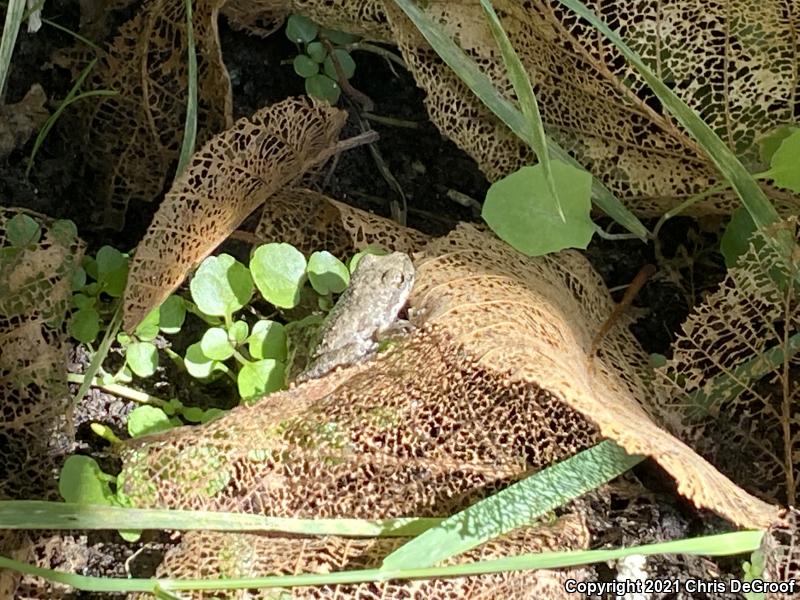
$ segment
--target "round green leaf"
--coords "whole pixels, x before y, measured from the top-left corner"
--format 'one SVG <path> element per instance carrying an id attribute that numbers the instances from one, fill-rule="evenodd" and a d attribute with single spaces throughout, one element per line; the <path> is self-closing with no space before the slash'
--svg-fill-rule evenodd
<path id="1" fill-rule="evenodd" d="M 327 55 L 327 51 L 325 47 L 321 42 L 316 41 L 308 44 L 306 48 L 306 53 L 314 62 L 319 63 L 323 62 Z M 315 73 L 319 71 L 315 71 Z"/>
<path id="2" fill-rule="evenodd" d="M 59 478 L 59 493 L 66 502 L 71 502 L 90 505 L 92 504 L 109 505 L 113 503 L 113 497 L 108 480 L 109 476 L 104 473 L 96 461 L 91 457 L 79 455 L 73 455 L 66 460 L 61 470 Z"/>
<path id="3" fill-rule="evenodd" d="M 64 246 L 69 246 L 76 240 L 78 233 L 77 227 L 74 222 L 68 219 L 61 219 L 54 221 L 50 228 L 50 232 L 57 241 Z"/>
<path id="4" fill-rule="evenodd" d="M 176 295 L 170 295 L 159 308 L 159 326 L 162 332 L 169 334 L 174 334 L 179 332 L 184 322 L 186 314 L 186 306 L 183 298 Z"/>
<path id="5" fill-rule="evenodd" d="M 243 402 L 250 403 L 269 393 L 279 390 L 284 386 L 285 378 L 285 369 L 284 364 L 272 359 L 265 359 L 244 365 L 239 372 L 237 379 L 237 386 Z"/>
<path id="6" fill-rule="evenodd" d="M 256 359 L 265 359 L 269 358 L 284 361 L 287 356 L 287 339 L 284 327 L 281 323 L 269 320 L 261 320 L 256 323 L 248 340 L 248 349 L 252 357 Z"/>
<path id="7" fill-rule="evenodd" d="M 239 344 L 245 341 L 248 336 L 249 330 L 247 322 L 241 320 L 233 323 L 228 331 L 228 336 L 230 341 L 235 344 Z"/>
<path id="8" fill-rule="evenodd" d="M 326 75 L 319 74 L 305 79 L 305 90 L 308 95 L 329 102 L 332 106 L 338 102 L 341 92 L 338 83 Z"/>
<path id="9" fill-rule="evenodd" d="M 195 407 L 188 407 L 182 413 L 185 420 L 194 423 L 206 423 L 227 412 L 218 408 L 212 408 L 205 410 Z"/>
<path id="10" fill-rule="evenodd" d="M 6 240 L 12 247 L 25 248 L 36 245 L 39 241 L 41 237 L 41 227 L 36 221 L 26 214 L 18 213 L 6 222 Z"/>
<path id="11" fill-rule="evenodd" d="M 71 288 L 73 291 L 77 291 L 81 289 L 86 284 L 87 274 L 84 268 L 80 267 L 73 271 L 71 279 Z"/>
<path id="12" fill-rule="evenodd" d="M 128 432 L 132 438 L 135 438 L 168 430 L 173 428 L 173 424 L 163 410 L 157 407 L 146 405 L 137 407 L 128 415 L 127 426 Z"/>
<path id="13" fill-rule="evenodd" d="M 97 272 L 97 280 L 101 285 L 104 292 L 113 297 L 120 297 L 124 290 L 128 273 L 128 258 L 123 254 L 111 246 L 103 246 L 98 252 L 96 256 Z"/>
<path id="14" fill-rule="evenodd" d="M 335 45 L 343 45 L 355 42 L 359 39 L 358 36 L 348 33 L 326 28 L 322 28 L 320 35 L 330 40 Z"/>
<path id="15" fill-rule="evenodd" d="M 208 377 L 214 369 L 216 362 L 204 355 L 199 342 L 188 346 L 184 359 L 184 364 L 187 371 L 191 376 L 199 379 L 203 379 Z"/>
<path id="16" fill-rule="evenodd" d="M 800 129 L 794 131 L 783 140 L 778 148 L 774 153 L 770 162 L 770 174 L 776 185 L 790 190 L 796 193 L 800 193 Z"/>
<path id="17" fill-rule="evenodd" d="M 350 79 L 354 74 L 356 66 L 355 62 L 347 51 L 338 47 L 333 52 L 334 57 L 336 58 L 346 79 Z M 330 55 L 324 61 L 323 65 L 325 74 L 333 80 L 338 80 L 338 75 Z"/>
<path id="18" fill-rule="evenodd" d="M 158 365 L 158 354 L 156 346 L 149 342 L 136 342 L 129 345 L 126 350 L 126 363 L 137 376 L 145 378 L 154 374 Z"/>
<path id="19" fill-rule="evenodd" d="M 90 343 L 94 341 L 100 330 L 100 318 L 98 312 L 93 308 L 82 308 L 75 312 L 70 319 L 68 326 L 68 331 L 71 336 L 81 342 L 86 343 Z"/>
<path id="20" fill-rule="evenodd" d="M 160 313 L 158 308 L 151 311 L 135 329 L 134 333 L 139 340 L 144 341 L 151 341 L 158 335 L 159 329 L 159 323 Z"/>
<path id="21" fill-rule="evenodd" d="M 293 66 L 296 73 L 300 76 L 306 78 L 315 75 L 319 72 L 319 67 L 318 63 L 308 56 L 300 53 L 293 61 Z"/>
<path id="22" fill-rule="evenodd" d="M 72 300 L 74 306 L 79 309 L 93 308 L 96 302 L 96 298 L 79 293 L 73 295 Z"/>
<path id="23" fill-rule="evenodd" d="M 568 248 L 586 248 L 595 230 L 595 226 L 590 218 L 592 177 L 589 173 L 558 160 L 552 160 L 551 167 L 566 221 L 562 221 L 555 201 L 550 193 L 541 165 L 526 166 L 496 182 L 489 188 L 483 208 L 482 216 L 495 233 L 517 250 L 531 256 L 538 256 Z"/>
<path id="24" fill-rule="evenodd" d="M 122 346 L 126 347 L 133 343 L 134 339 L 128 334 L 121 330 L 116 337 L 116 341 Z"/>
<path id="25" fill-rule="evenodd" d="M 283 243 L 270 243 L 258 247 L 251 258 L 250 267 L 255 283 L 264 298 L 269 302 L 281 308 L 293 308 L 300 301 L 300 291 L 305 280 L 306 272 L 306 259 L 299 251 L 289 244 Z"/>
<path id="26" fill-rule="evenodd" d="M 317 37 L 318 27 L 313 21 L 301 15 L 293 14 L 288 17 L 286 29 L 286 36 L 292 41 L 299 44 L 309 42 L 313 40 Z"/>
<path id="27" fill-rule="evenodd" d="M 317 293 L 324 296 L 333 293 L 340 293 L 344 291 L 349 283 L 350 274 L 345 264 L 329 252 L 325 251 L 321 251 L 312 253 L 308 261 L 307 271 L 310 283 Z"/>
<path id="28" fill-rule="evenodd" d="M 200 348 L 203 354 L 208 358 L 214 360 L 223 361 L 231 357 L 234 353 L 234 349 L 228 338 L 228 334 L 225 329 L 218 327 L 214 327 L 208 329 L 204 334 L 200 342 Z"/>
<path id="29" fill-rule="evenodd" d="M 88 276 L 89 276 L 95 280 L 97 280 L 98 276 L 98 272 L 97 263 L 95 259 L 90 256 L 84 256 L 81 262 L 81 265 L 85 270 Z"/>
<path id="30" fill-rule="evenodd" d="M 222 254 L 218 256 L 210 256 L 202 262 L 190 284 L 192 298 L 199 309 L 204 313 L 211 316 L 229 317 L 249 302 L 253 291 L 253 281 L 246 267 L 231 256 L 226 254 Z"/>

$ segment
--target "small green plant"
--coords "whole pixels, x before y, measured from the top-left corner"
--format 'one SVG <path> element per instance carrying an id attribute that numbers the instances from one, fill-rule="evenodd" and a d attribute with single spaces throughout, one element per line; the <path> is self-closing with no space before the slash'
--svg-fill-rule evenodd
<path id="1" fill-rule="evenodd" d="M 294 14 L 287 19 L 286 36 L 299 47 L 300 51 L 293 61 L 293 66 L 296 73 L 305 79 L 305 88 L 308 95 L 327 101 L 334 106 L 338 102 L 341 91 L 338 81 L 339 77 L 334 61 L 334 57 L 346 79 L 350 79 L 354 74 L 356 65 L 345 45 L 354 42 L 357 38 L 350 34 L 320 27 L 309 19 L 300 15 Z"/>
<path id="2" fill-rule="evenodd" d="M 108 321 L 116 308 L 124 291 L 129 267 L 129 256 L 109 246 L 102 246 L 94 257 L 88 256 L 84 257 L 81 268 L 76 271 L 72 281 L 73 291 L 72 302 L 75 309 L 68 324 L 68 332 L 77 340 L 87 344 L 93 343 L 101 330 L 102 324 Z"/>

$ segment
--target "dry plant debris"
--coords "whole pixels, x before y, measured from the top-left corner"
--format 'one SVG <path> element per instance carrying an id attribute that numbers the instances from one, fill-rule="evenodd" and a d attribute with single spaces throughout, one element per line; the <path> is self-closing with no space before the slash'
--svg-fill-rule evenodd
<path id="1" fill-rule="evenodd" d="M 0 264 L 0 403 L 0 479 L 3 483 L 0 498 L 52 498 L 54 494 L 53 453 L 52 445 L 62 443 L 70 399 L 66 383 L 67 339 L 65 318 L 71 297 L 71 278 L 83 255 L 83 244 L 74 233 L 58 227 L 50 227 L 51 221 L 29 212 L 3 208 L 0 212 L 0 247 L 4 246 L 7 238 L 6 225 L 13 216 L 19 214 L 33 215 L 42 227 L 41 240 L 23 248 L 5 247 Z"/>
<path id="2" fill-rule="evenodd" d="M 798 500 L 797 426 L 800 421 L 800 361 L 798 335 L 800 328 L 800 299 L 797 295 L 797 279 L 800 272 L 800 255 L 783 256 L 760 234 L 755 234 L 748 251 L 728 274 L 720 289 L 698 306 L 683 325 L 683 332 L 674 345 L 675 353 L 661 377 L 669 395 L 663 409 L 664 419 L 675 433 L 744 487 L 770 501 L 793 506 Z M 790 220 L 778 225 L 796 234 L 797 220 Z"/>
<path id="3" fill-rule="evenodd" d="M 256 577 L 378 568 L 383 558 L 408 540 L 403 538 L 388 538 L 369 540 L 349 539 L 332 536 L 314 539 L 205 532 L 199 532 L 184 536 L 182 543 L 167 555 L 158 572 L 160 576 L 195 578 L 209 574 L 222 574 L 226 577 Z M 510 572 L 487 575 L 403 582 L 391 582 L 296 588 L 281 590 L 287 599 L 324 599 L 345 598 L 361 600 L 397 599 L 420 600 L 447 598 L 500 598 L 512 600 L 566 600 L 569 596 L 564 590 L 564 582 L 570 578 L 580 581 L 587 578 L 588 571 L 582 567 L 569 569 Z M 584 549 L 589 545 L 589 534 L 583 518 L 576 514 L 569 514 L 552 524 L 518 530 L 504 537 L 493 540 L 444 563 L 448 565 L 500 558 L 522 553 Z M 230 591 L 225 597 L 231 599 L 275 599 L 277 589 Z M 187 598 L 198 600 L 220 597 L 214 593 L 196 592 Z M 135 595 L 131 600 L 145 600 Z"/>
<path id="4" fill-rule="evenodd" d="M 308 168 L 320 161 L 335 143 L 345 118 L 345 112 L 304 97 L 289 99 L 259 111 L 251 117 L 238 120 L 233 127 L 212 139 L 197 152 L 182 174 L 176 179 L 153 219 L 132 260 L 124 301 L 124 328 L 130 331 L 153 309 L 160 305 L 191 271 L 240 225 L 246 217 L 279 190 L 301 176 Z"/>
<path id="5" fill-rule="evenodd" d="M 555 3 L 539 0 L 494 2 L 511 40 L 534 81 L 549 134 L 639 214 L 658 215 L 719 180 L 715 170 L 696 144 L 664 113 L 643 82 L 610 43 Z M 610 6 L 588 3 L 646 59 L 657 74 L 716 130 L 734 151 L 753 162 L 756 136 L 793 119 L 794 100 L 800 89 L 793 67 L 798 61 L 793 21 L 796 0 L 734 0 L 710 5 L 700 0 L 671 0 L 650 8 L 633 2 L 617 2 Z M 103 99 L 89 119 L 93 165 L 107 170 L 105 193 L 116 196 L 110 212 L 118 213 L 130 199 L 152 199 L 159 194 L 168 165 L 175 159 L 183 126 L 186 69 L 183 0 L 150 1 L 103 54 L 93 85 L 120 90 L 120 96 Z M 427 92 L 426 104 L 433 123 L 476 160 L 489 179 L 495 180 L 534 160 L 530 151 L 477 101 L 389 0 L 231 0 L 221 7 L 238 26 L 264 34 L 289 12 L 299 12 L 327 26 L 398 45 L 418 85 Z M 215 22 L 223 0 L 211 0 L 194 8 L 201 62 L 202 140 L 221 130 L 230 118 L 229 80 L 220 56 Z M 449 32 L 503 92 L 513 99 L 513 91 L 477 0 L 425 2 L 426 12 Z M 694 214 L 730 213 L 737 201 L 732 193 L 721 193 L 691 207 Z M 798 211 L 798 199 L 772 187 L 767 190 L 784 214 Z"/>
<path id="6" fill-rule="evenodd" d="M 50 115 L 45 105 L 47 98 L 43 89 L 39 84 L 34 84 L 21 101 L 14 104 L 6 105 L 0 104 L 0 159 L 4 159 L 15 149 L 25 144 L 32 134 L 38 131 Z"/>
<path id="7" fill-rule="evenodd" d="M 86 88 L 116 90 L 118 95 L 99 98 L 81 105 L 84 137 L 82 148 L 88 162 L 99 174 L 96 184 L 103 203 L 103 226 L 121 228 L 128 202 L 152 201 L 161 197 L 170 169 L 177 160 L 182 140 L 187 101 L 188 78 L 187 55 L 188 50 L 185 5 L 183 0 L 156 0 L 145 4 L 132 20 L 123 25 L 118 34 L 105 49 L 96 53 L 97 63 L 86 83 Z M 198 63 L 198 86 L 201 91 L 198 109 L 198 147 L 215 133 L 232 125 L 232 103 L 228 73 L 221 61 L 217 27 L 217 12 L 222 0 L 195 2 L 193 27 Z M 87 61 L 86 50 L 75 51 L 74 61 L 81 69 Z"/>

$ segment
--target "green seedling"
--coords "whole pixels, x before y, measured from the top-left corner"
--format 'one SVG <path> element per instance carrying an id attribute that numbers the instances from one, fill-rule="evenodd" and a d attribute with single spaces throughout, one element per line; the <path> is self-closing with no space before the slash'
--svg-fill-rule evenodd
<path id="1" fill-rule="evenodd" d="M 90 506 L 94 505 L 117 506 L 128 506 L 123 495 L 111 490 L 113 485 L 120 492 L 117 478 L 104 472 L 95 460 L 91 457 L 79 455 L 73 455 L 67 458 L 62 468 L 59 477 L 59 492 L 65 502 L 70 502 Z M 120 535 L 127 541 L 133 542 L 138 541 L 141 532 L 134 530 L 119 530 Z"/>
<path id="2" fill-rule="evenodd" d="M 356 41 L 357 37 L 343 32 L 322 28 L 306 17 L 295 14 L 287 19 L 286 36 L 298 46 L 299 53 L 293 61 L 293 68 L 298 75 L 304 78 L 306 94 L 324 100 L 335 106 L 340 96 L 339 76 L 334 61 L 338 63 L 342 75 L 348 80 L 354 75 L 356 65 L 348 50 L 342 46 Z"/>
<path id="3" fill-rule="evenodd" d="M 299 304 L 306 281 L 320 297 L 328 299 L 334 294 L 343 292 L 349 281 L 349 271 L 343 263 L 327 252 L 315 252 L 309 261 L 292 245 L 272 242 L 255 248 L 248 267 L 226 254 L 205 259 L 198 269 L 190 285 L 191 299 L 199 311 L 208 316 L 221 318 L 221 322 L 206 329 L 200 340 L 187 348 L 183 362 L 191 376 L 208 380 L 221 372 L 235 382 L 242 402 L 247 403 L 284 387 L 286 382 L 287 338 L 283 324 L 269 319 L 260 319 L 252 324 L 236 315 L 250 302 L 256 290 L 264 300 L 278 308 L 291 309 Z"/>
<path id="4" fill-rule="evenodd" d="M 120 301 L 127 279 L 129 264 L 129 256 L 109 246 L 103 246 L 94 257 L 84 257 L 81 268 L 76 271 L 72 283 L 73 289 L 72 304 L 75 309 L 69 321 L 68 330 L 71 336 L 79 341 L 88 344 L 94 342 L 102 328 L 103 322 L 107 323 Z"/>

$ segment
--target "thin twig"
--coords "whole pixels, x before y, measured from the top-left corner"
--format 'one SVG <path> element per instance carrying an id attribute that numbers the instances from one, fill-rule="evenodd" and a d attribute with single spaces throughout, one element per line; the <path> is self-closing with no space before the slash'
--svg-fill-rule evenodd
<path id="1" fill-rule="evenodd" d="M 350 97 L 361 104 L 364 111 L 371 112 L 374 108 L 374 102 L 365 94 L 352 86 L 345 75 L 341 66 L 334 52 L 335 48 L 328 39 L 322 37 L 321 40 L 328 52 L 328 56 L 331 60 L 337 75 L 338 83 L 343 91 Z"/>
<path id="2" fill-rule="evenodd" d="M 376 45 L 365 42 L 354 42 L 343 47 L 348 51 L 359 50 L 370 52 L 380 56 L 404 68 L 407 68 L 403 59 L 399 56 L 389 50 Z"/>
<path id="3" fill-rule="evenodd" d="M 614 308 L 611 314 L 594 337 L 592 341 L 589 356 L 590 362 L 594 358 L 604 337 L 613 327 L 652 274 L 656 273 L 656 267 L 652 264 L 648 264 L 641 268 L 627 289 L 622 299 Z"/>
<path id="4" fill-rule="evenodd" d="M 410 129 L 419 129 L 421 125 L 420 122 L 379 115 L 369 112 L 363 112 L 361 116 L 370 121 L 392 126 Z"/>

